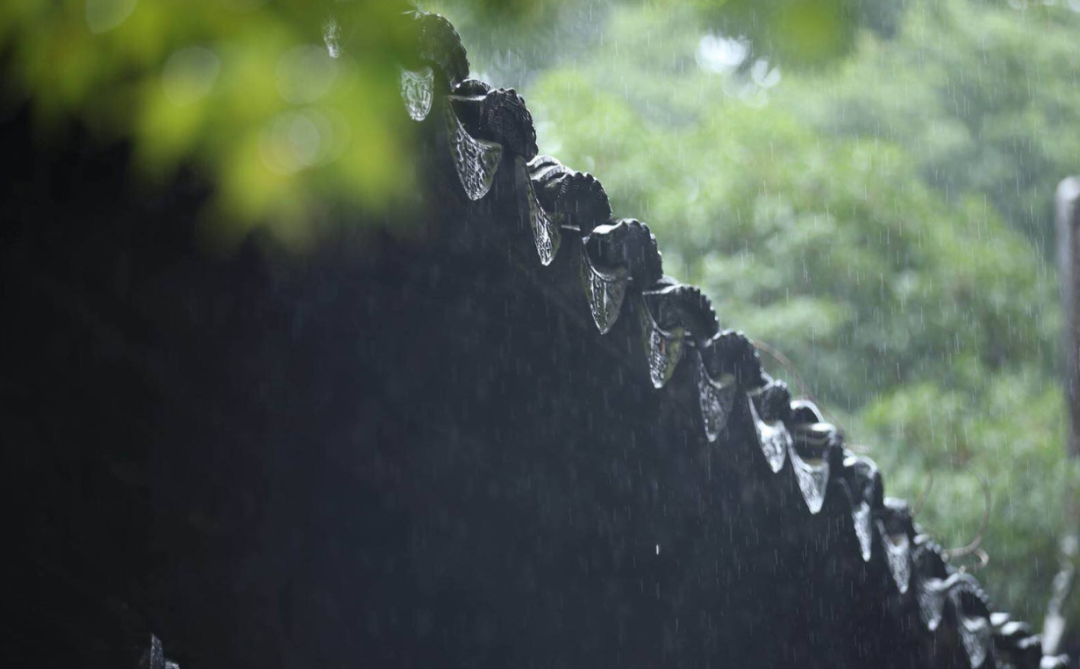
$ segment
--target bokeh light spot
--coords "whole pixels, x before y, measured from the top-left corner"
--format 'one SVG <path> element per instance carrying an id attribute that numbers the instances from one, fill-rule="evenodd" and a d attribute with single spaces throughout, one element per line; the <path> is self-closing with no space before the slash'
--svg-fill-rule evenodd
<path id="1" fill-rule="evenodd" d="M 87 24 L 91 32 L 97 34 L 105 32 L 120 26 L 133 12 L 139 0 L 86 0 L 85 10 Z"/>

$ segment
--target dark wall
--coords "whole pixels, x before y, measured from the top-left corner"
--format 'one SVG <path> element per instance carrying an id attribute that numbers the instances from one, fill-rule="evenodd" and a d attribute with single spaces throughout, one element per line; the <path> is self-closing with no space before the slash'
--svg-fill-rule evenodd
<path id="1" fill-rule="evenodd" d="M 878 550 L 868 565 L 860 558 L 846 502 L 832 484 L 822 513 L 808 514 L 789 466 L 773 476 L 760 452 L 744 402 L 716 445 L 702 434 L 690 364 L 681 365 L 666 389 L 652 389 L 631 304 L 610 333 L 601 337 L 591 320 L 579 280 L 580 242 L 567 237 L 552 267 L 541 267 L 513 204 L 511 168 L 504 164 L 492 193 L 479 203 L 465 203 L 441 159 L 432 158 L 420 219 L 426 232 L 404 243 L 382 233 L 362 237 L 343 230 L 308 256 L 289 257 L 254 239 L 224 258 L 204 251 L 193 224 L 208 192 L 191 172 L 161 190 L 144 190 L 130 172 L 125 148 L 93 146 L 76 132 L 50 152 L 32 149 L 26 115 L 15 115 L 2 127 L 10 178 L 2 187 L 3 340 L 0 350 L 5 507 L 13 519 L 10 620 L 0 644 L 15 666 L 135 666 L 151 631 L 181 667 L 893 667 L 921 667 L 934 652 L 943 665 L 963 662 L 954 643 L 919 632 L 911 600 L 898 597 Z"/>

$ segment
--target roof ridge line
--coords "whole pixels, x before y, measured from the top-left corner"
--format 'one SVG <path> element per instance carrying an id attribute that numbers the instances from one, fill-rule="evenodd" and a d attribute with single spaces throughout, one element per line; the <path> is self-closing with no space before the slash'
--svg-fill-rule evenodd
<path id="1" fill-rule="evenodd" d="M 458 33 L 444 17 L 417 10 L 408 14 L 416 27 L 419 61 L 440 71 L 440 78 L 403 69 L 402 94 L 412 119 L 424 121 L 435 97 L 455 96 L 443 104 L 450 149 L 463 194 L 472 202 L 485 198 L 500 167 L 513 165 L 520 215 L 528 219 L 541 265 L 549 266 L 559 250 L 561 234 L 575 231 L 581 236 L 582 291 L 601 336 L 611 331 L 629 295 L 638 318 L 653 387 L 663 389 L 684 357 L 697 355 L 696 371 L 702 428 L 708 443 L 717 442 L 740 396 L 748 406 L 762 454 L 777 474 L 788 460 L 811 515 L 820 512 L 830 481 L 846 496 L 864 562 L 883 553 L 898 594 L 918 606 L 927 633 L 934 634 L 942 623 L 953 625 L 973 669 L 981 669 L 989 659 L 994 666 L 1052 669 L 1065 666 L 1065 657 L 1044 657 L 1029 628 L 991 610 L 990 601 L 976 579 L 964 569 L 949 564 L 943 552 L 916 527 L 906 501 L 885 497 L 882 477 L 874 460 L 846 449 L 842 432 L 824 419 L 813 402 L 793 398 L 784 383 L 765 374 L 754 344 L 738 330 L 720 330 L 710 301 L 702 290 L 664 275 L 657 243 L 647 225 L 635 219 L 613 218 L 606 192 L 595 176 L 570 169 L 551 156 L 538 155 L 531 113 L 514 89 L 498 89 L 469 77 L 468 59 Z M 932 552 L 934 560 L 920 558 Z"/>

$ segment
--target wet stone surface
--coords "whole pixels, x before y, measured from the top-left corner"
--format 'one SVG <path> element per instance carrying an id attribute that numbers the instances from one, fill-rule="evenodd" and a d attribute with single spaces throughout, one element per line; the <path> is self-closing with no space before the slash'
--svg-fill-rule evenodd
<path id="1" fill-rule="evenodd" d="M 900 534 L 889 534 L 884 525 L 879 523 L 878 526 L 881 539 L 881 545 L 884 551 L 891 576 L 896 587 L 901 594 L 906 593 L 909 587 L 911 578 L 910 541 L 906 535 Z"/>
<path id="2" fill-rule="evenodd" d="M 612 328 L 620 315 L 627 288 L 627 272 L 622 268 L 615 268 L 608 272 L 596 267 L 588 257 L 587 252 L 582 246 L 581 257 L 581 273 L 590 313 L 600 333 L 605 334 Z"/>
<path id="3" fill-rule="evenodd" d="M 515 186 L 518 192 L 519 208 L 527 219 L 541 264 L 546 266 L 552 263 L 557 253 L 561 243 L 561 233 L 555 220 L 541 206 L 537 198 L 534 186 L 530 178 L 526 162 L 522 157 L 515 157 Z"/>
<path id="4" fill-rule="evenodd" d="M 434 92 L 434 72 L 431 67 L 425 67 L 418 71 L 412 71 L 401 68 L 400 79 L 400 84 L 402 96 L 408 114 L 411 119 L 418 122 L 425 120 L 432 108 Z"/>
<path id="5" fill-rule="evenodd" d="M 462 188 L 469 200 L 479 200 L 487 194 L 492 185 L 502 157 L 503 148 L 500 144 L 485 140 L 475 139 L 468 133 L 455 114 L 451 106 L 447 104 L 443 106 L 447 137 L 454 166 Z"/>
<path id="6" fill-rule="evenodd" d="M 810 512 L 814 514 L 818 513 L 824 504 L 826 489 L 829 479 L 829 465 L 826 460 L 811 462 L 803 460 L 798 454 L 793 445 L 789 449 L 789 455 L 800 491 Z"/>
<path id="7" fill-rule="evenodd" d="M 747 399 L 753 418 L 760 449 L 773 472 L 778 472 L 782 469 L 791 445 L 791 437 L 786 427 L 779 421 L 769 422 L 761 419 L 757 414 L 757 410 L 753 401 L 748 398 Z"/>
<path id="8" fill-rule="evenodd" d="M 708 441 L 715 442 L 726 425 L 729 417 L 738 391 L 733 376 L 727 374 L 722 381 L 713 380 L 700 356 L 695 356 L 697 361 L 697 373 L 699 400 L 704 430 Z"/>
<path id="9" fill-rule="evenodd" d="M 684 339 L 682 330 L 665 331 L 660 328 L 651 314 L 647 303 L 643 299 L 636 307 L 642 332 L 645 355 L 649 371 L 649 378 L 654 388 L 660 389 L 670 380 L 683 356 Z"/>

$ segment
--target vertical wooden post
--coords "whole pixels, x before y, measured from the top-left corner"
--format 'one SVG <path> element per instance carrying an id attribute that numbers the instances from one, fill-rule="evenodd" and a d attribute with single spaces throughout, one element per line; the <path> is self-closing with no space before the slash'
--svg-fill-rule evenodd
<path id="1" fill-rule="evenodd" d="M 1056 195 L 1057 252 L 1062 304 L 1065 326 L 1063 339 L 1065 366 L 1063 382 L 1068 406 L 1068 454 L 1080 457 L 1080 178 L 1070 177 L 1060 182 Z M 1075 580 L 1078 569 L 1078 550 L 1080 544 L 1080 500 L 1077 491 L 1068 486 L 1065 491 L 1064 510 L 1073 524 L 1067 524 L 1060 539 L 1060 568 L 1052 583 L 1052 595 L 1048 604 L 1042 632 L 1042 648 L 1044 655 L 1055 656 L 1061 649 L 1061 644 L 1066 634 L 1066 620 L 1063 610 Z"/>
<path id="2" fill-rule="evenodd" d="M 1065 329 L 1063 342 L 1065 351 L 1065 373 L 1064 382 L 1069 414 L 1069 450 L 1073 454 L 1080 457 L 1080 177 L 1068 177 L 1059 184 L 1056 195 L 1058 264 Z"/>

